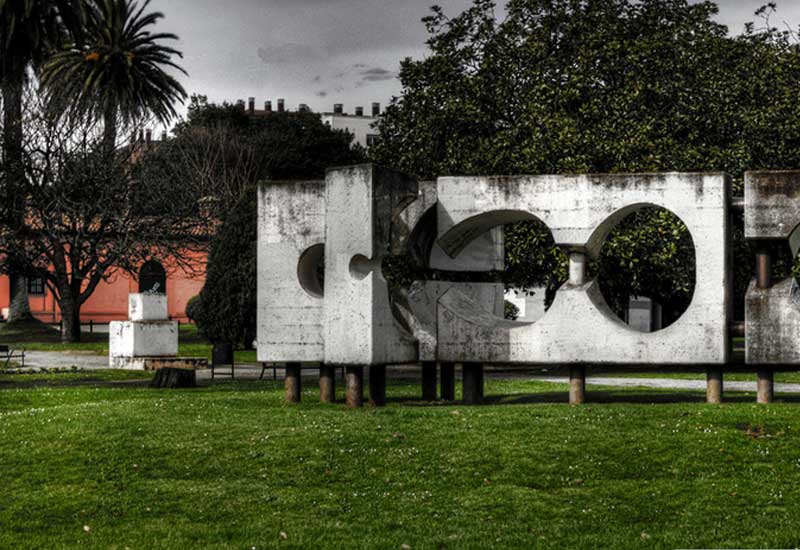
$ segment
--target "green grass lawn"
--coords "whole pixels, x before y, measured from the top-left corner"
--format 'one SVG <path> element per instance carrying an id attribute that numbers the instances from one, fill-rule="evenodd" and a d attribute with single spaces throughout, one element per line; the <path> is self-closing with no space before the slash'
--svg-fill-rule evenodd
<path id="1" fill-rule="evenodd" d="M 118 373 L 102 372 L 83 375 L 0 376 L 0 548 L 9 548 L 331 548 L 588 548 L 797 547 L 800 541 L 800 397 L 767 406 L 756 406 L 753 395 L 725 394 L 731 402 L 718 406 L 703 404 L 703 393 L 589 388 L 589 405 L 567 406 L 565 385 L 487 380 L 487 406 L 426 405 L 416 401 L 420 386 L 396 382 L 389 386 L 390 406 L 349 411 L 342 405 L 319 405 L 313 383 L 307 383 L 300 406 L 283 403 L 282 389 L 269 382 L 228 382 L 182 391 L 152 390 L 135 381 L 112 382 Z"/>
<path id="2" fill-rule="evenodd" d="M 44 323 L 34 322 L 18 324 L 0 324 L 0 343 L 16 345 L 31 351 L 59 351 L 84 352 L 99 355 L 108 355 L 109 334 L 82 332 L 82 343 L 62 343 L 59 331 Z M 210 359 L 212 346 L 197 334 L 196 326 L 184 324 L 180 326 L 179 343 L 179 355 L 186 357 L 205 357 Z M 237 350 L 235 354 L 236 362 L 253 363 L 257 361 L 255 351 Z"/>

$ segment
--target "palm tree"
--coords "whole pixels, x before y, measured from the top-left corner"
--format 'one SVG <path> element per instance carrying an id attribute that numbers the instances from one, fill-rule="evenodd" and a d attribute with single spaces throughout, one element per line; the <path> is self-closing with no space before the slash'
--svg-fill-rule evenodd
<path id="1" fill-rule="evenodd" d="M 0 85 L 3 102 L 2 148 L 7 177 L 0 185 L 2 192 L 0 199 L 4 208 L 2 222 L 13 229 L 21 226 L 24 194 L 18 191 L 18 186 L 25 176 L 22 166 L 23 145 L 22 109 L 23 93 L 31 65 L 40 64 L 50 52 L 61 47 L 61 42 L 70 36 L 77 37 L 80 33 L 83 10 L 83 0 L 0 0 Z M 9 321 L 21 321 L 31 318 L 28 296 L 27 280 L 22 274 L 11 272 L 11 283 Z"/>
<path id="2" fill-rule="evenodd" d="M 166 40 L 177 40 L 177 36 L 169 33 L 152 33 L 149 29 L 165 16 L 159 12 L 145 13 L 151 1 L 146 0 L 140 8 L 134 0 L 94 0 L 88 12 L 84 40 L 54 55 L 44 66 L 41 77 L 44 85 L 56 99 L 68 102 L 78 113 L 102 118 L 104 125 L 104 141 L 109 152 L 115 148 L 118 119 L 126 125 L 140 120 L 150 113 L 164 123 L 176 116 L 175 101 L 183 102 L 187 95 L 180 83 L 165 70 L 171 68 L 182 73 L 188 74 L 172 60 L 173 56 L 182 57 L 182 53 L 159 42 Z"/>

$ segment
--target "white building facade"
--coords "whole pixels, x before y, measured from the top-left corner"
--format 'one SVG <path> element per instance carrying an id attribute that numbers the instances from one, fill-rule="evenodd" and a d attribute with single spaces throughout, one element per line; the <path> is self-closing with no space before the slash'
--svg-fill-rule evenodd
<path id="1" fill-rule="evenodd" d="M 323 123 L 336 130 L 346 130 L 354 135 L 354 142 L 366 148 L 371 147 L 379 135 L 378 130 L 374 127 L 380 116 L 381 112 L 379 103 L 373 103 L 370 114 L 365 114 L 363 107 L 356 107 L 353 114 L 345 113 L 342 104 L 334 104 L 334 112 L 325 112 L 321 114 Z"/>

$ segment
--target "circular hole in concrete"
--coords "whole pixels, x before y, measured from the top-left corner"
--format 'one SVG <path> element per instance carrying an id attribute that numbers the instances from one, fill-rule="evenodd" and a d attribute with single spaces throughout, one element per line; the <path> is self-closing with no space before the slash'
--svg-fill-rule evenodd
<path id="1" fill-rule="evenodd" d="M 317 298 L 322 298 L 324 294 L 325 254 L 325 248 L 324 244 L 320 243 L 307 248 L 301 255 L 298 262 L 297 271 L 298 280 L 302 288 L 310 295 Z"/>
<path id="2" fill-rule="evenodd" d="M 351 275 L 354 279 L 361 280 L 368 276 L 372 272 L 377 269 L 379 274 L 381 273 L 381 267 L 382 259 L 374 260 L 367 257 L 361 254 L 356 254 L 351 259 L 349 266 L 349 270 Z"/>
<path id="3" fill-rule="evenodd" d="M 613 312 L 631 327 L 642 332 L 652 332 L 665 328 L 675 322 L 689 308 L 694 292 L 696 277 L 696 262 L 694 242 L 687 227 L 675 214 L 661 207 L 647 206 L 633 212 L 620 220 L 608 235 L 593 268 L 597 275 L 602 295 Z"/>

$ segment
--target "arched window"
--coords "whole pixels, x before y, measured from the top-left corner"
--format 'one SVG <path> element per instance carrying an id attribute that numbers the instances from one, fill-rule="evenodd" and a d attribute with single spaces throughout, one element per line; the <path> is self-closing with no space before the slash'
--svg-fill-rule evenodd
<path id="1" fill-rule="evenodd" d="M 157 261 L 151 260 L 144 263 L 140 269 L 139 278 L 139 292 L 144 294 L 145 292 L 166 294 L 166 273 L 164 267 Z"/>

